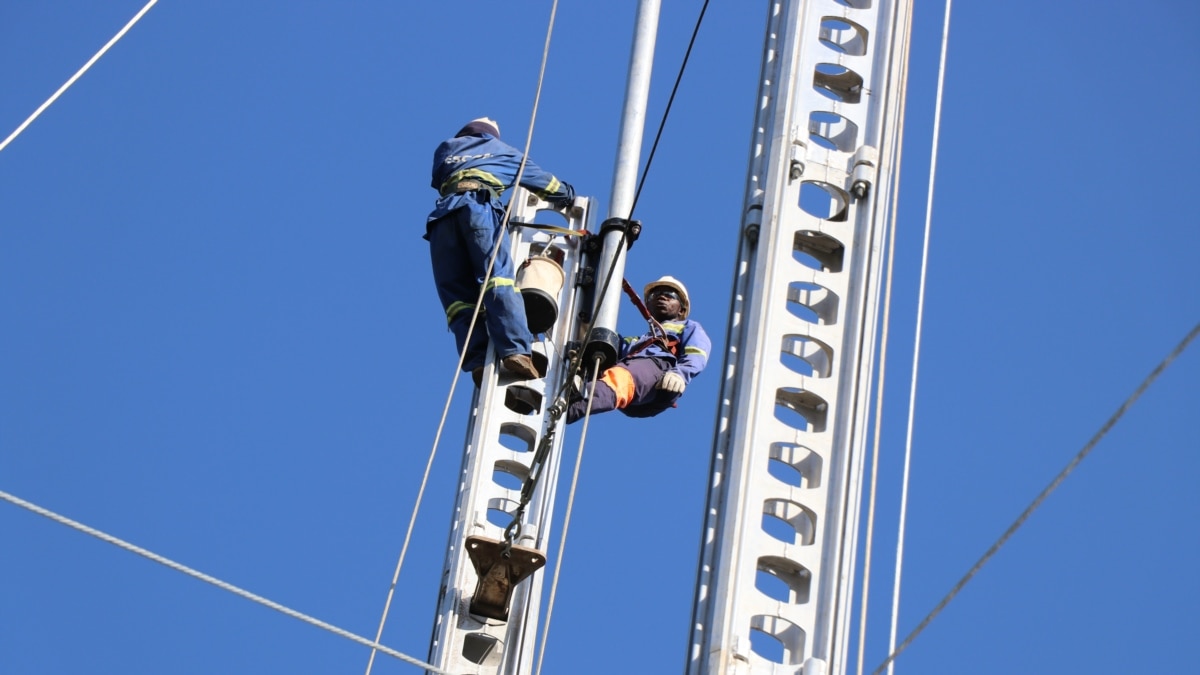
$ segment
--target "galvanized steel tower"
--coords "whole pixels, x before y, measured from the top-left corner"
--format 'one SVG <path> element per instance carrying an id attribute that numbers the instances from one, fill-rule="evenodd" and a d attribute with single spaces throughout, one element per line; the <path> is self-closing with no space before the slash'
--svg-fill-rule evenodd
<path id="1" fill-rule="evenodd" d="M 908 0 L 782 0 L 771 2 L 739 245 L 696 600 L 686 672 L 690 675 L 830 675 L 844 673 L 849 634 L 869 393 L 872 387 L 885 230 L 891 207 L 893 162 L 898 137 L 910 6 Z"/>
<path id="2" fill-rule="evenodd" d="M 458 500 L 454 512 L 429 662 L 448 671 L 486 675 L 527 675 L 533 671 L 535 635 L 540 616 L 543 573 L 535 571 L 544 564 L 549 542 L 562 442 L 562 419 L 549 412 L 566 377 L 569 349 L 581 350 L 585 366 L 607 367 L 617 358 L 616 325 L 627 244 L 625 233 L 634 197 L 661 0 L 639 0 L 618 146 L 609 214 L 596 236 L 599 247 L 589 264 L 581 239 L 556 237 L 531 228 L 522 228 L 512 238 L 514 260 L 523 260 L 551 246 L 564 272 L 565 285 L 551 297 L 557 303 L 559 320 L 545 332 L 534 352 L 545 356 L 547 377 L 523 384 L 498 377 L 494 354 L 489 357 L 468 432 Z M 532 222 L 551 207 L 519 188 L 512 197 L 514 220 Z M 571 230 L 594 229 L 591 199 L 580 197 L 558 225 Z"/>

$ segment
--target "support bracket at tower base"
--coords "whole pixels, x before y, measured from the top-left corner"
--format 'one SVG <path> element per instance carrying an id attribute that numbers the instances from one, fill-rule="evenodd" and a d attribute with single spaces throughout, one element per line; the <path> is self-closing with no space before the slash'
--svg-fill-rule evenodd
<path id="1" fill-rule="evenodd" d="M 509 550 L 504 542 L 476 536 L 466 538 L 466 548 L 478 576 L 478 581 L 469 611 L 473 615 L 507 622 L 513 590 L 517 584 L 531 575 L 545 564 L 545 556 L 538 550 L 513 545 Z"/>

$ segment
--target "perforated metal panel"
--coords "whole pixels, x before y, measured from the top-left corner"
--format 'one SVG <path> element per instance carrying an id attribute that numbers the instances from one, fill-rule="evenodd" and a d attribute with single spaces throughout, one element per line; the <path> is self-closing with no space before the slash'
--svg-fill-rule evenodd
<path id="1" fill-rule="evenodd" d="M 469 608 L 479 579 L 463 543 L 471 536 L 480 536 L 500 541 L 519 502 L 522 482 L 529 474 L 534 452 L 552 424 L 547 409 L 562 383 L 565 345 L 574 337 L 578 299 L 573 281 L 582 258 L 581 239 L 528 228 L 518 228 L 511 237 L 513 256 L 516 265 L 549 246 L 565 271 L 565 283 L 555 299 L 559 310 L 558 320 L 535 342 L 534 351 L 547 356 L 547 378 L 519 383 L 498 372 L 494 353 L 489 355 L 468 428 L 459 491 L 452 519 L 448 550 L 429 662 L 454 673 L 530 674 L 544 570 L 516 585 L 507 622 L 471 615 Z M 551 528 L 554 487 L 557 482 L 562 434 L 558 432 L 533 494 L 516 545 L 546 552 Z M 589 226 L 589 198 L 578 197 L 569 218 L 520 188 L 513 197 L 513 221 L 549 224 L 581 231 Z M 518 387 L 527 390 L 521 401 L 528 402 L 530 393 L 538 400 L 535 411 L 525 413 L 511 399 Z"/>
<path id="2" fill-rule="evenodd" d="M 882 255 L 897 116 L 895 95 L 902 72 L 892 34 L 909 19 L 907 4 L 874 0 L 796 0 L 771 2 L 743 219 L 714 451 L 714 460 L 687 672 L 695 675 L 843 673 L 848 633 L 868 401 L 872 379 Z"/>

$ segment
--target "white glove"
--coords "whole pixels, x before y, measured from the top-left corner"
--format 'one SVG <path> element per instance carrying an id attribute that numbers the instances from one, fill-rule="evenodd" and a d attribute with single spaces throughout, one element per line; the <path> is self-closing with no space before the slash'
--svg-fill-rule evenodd
<path id="1" fill-rule="evenodd" d="M 676 372 L 670 371 L 665 373 L 655 387 L 659 389 L 678 394 L 682 394 L 686 387 L 686 383 L 683 377 Z"/>

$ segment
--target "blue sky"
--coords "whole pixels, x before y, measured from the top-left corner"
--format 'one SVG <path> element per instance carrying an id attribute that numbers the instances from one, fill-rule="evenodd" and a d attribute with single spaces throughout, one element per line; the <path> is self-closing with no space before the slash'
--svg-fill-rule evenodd
<path id="1" fill-rule="evenodd" d="M 158 6 L 0 156 L 0 489 L 346 629 L 373 636 L 454 368 L 454 352 L 430 278 L 423 222 L 434 196 L 427 179 L 432 148 L 469 118 L 490 115 L 517 146 L 527 130 L 550 3 L 520 1 L 486 9 L 431 2 L 160 2 Z M 1200 318 L 1197 129 L 1200 9 L 1178 0 L 1158 0 L 1130 8 L 1024 1 L 954 5 L 917 407 L 900 632 L 911 629 Z M 1193 348 L 1177 361 L 1007 546 L 897 662 L 898 673 L 1188 672 L 1200 590 L 1194 571 L 1200 357 Z M 8 673 L 345 673 L 365 668 L 367 649 L 3 503 L 0 510 L 0 671 Z M 693 382 L 678 410 L 647 421 L 601 416 L 591 424 L 543 673 L 680 673 L 684 661 L 719 377 L 714 369 Z M 722 350 L 767 3 L 712 3 L 636 215 L 646 225 L 625 272 L 635 286 L 668 273 L 687 282 L 699 318 Z M 561 3 L 530 156 L 607 205 L 635 2 Z M 885 657 L 890 583 L 942 5 L 918 3 L 913 41 L 877 550 L 866 668 Z M 7 136 L 143 6 L 142 0 L 9 2 L 0 10 L 0 136 Z M 420 658 L 427 650 L 470 393 L 461 380 L 383 642 Z M 701 3 L 664 1 L 649 118 L 657 124 Z M 375 673 L 419 672 L 385 657 Z M 620 328 L 639 332 L 637 314 L 624 310 Z"/>

